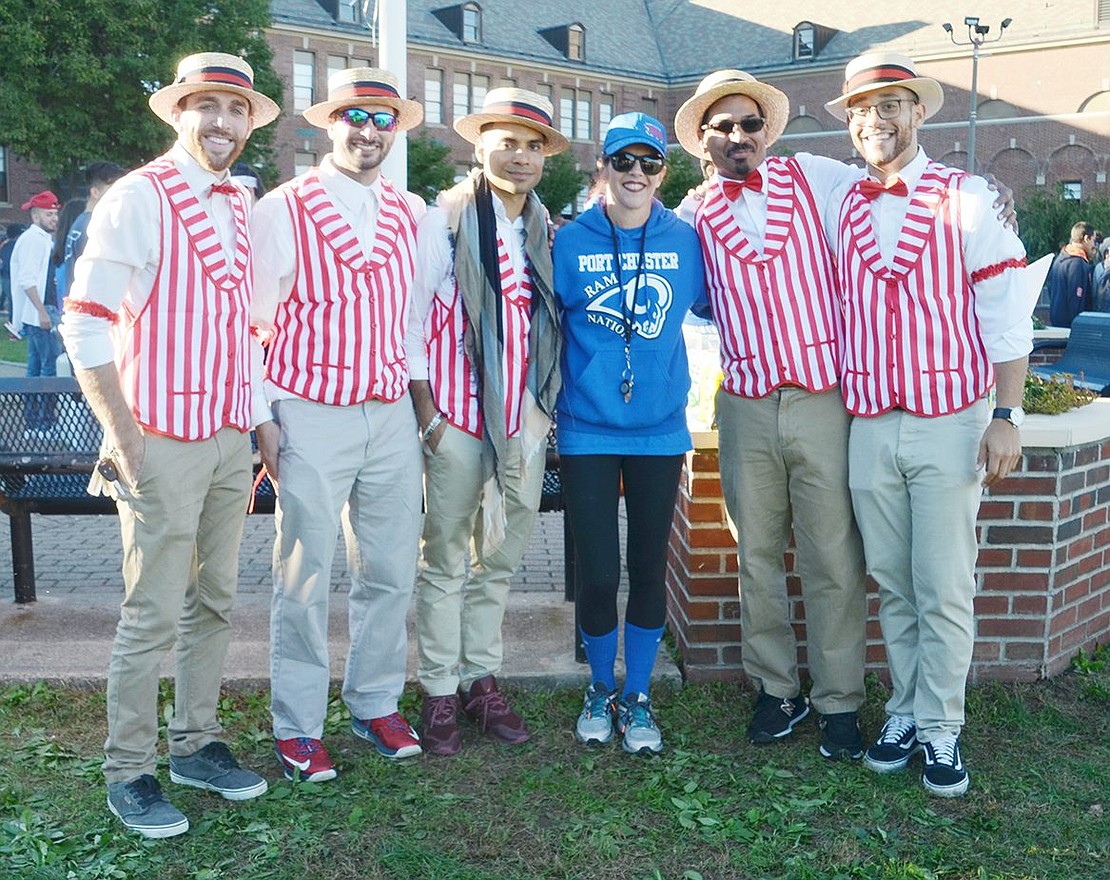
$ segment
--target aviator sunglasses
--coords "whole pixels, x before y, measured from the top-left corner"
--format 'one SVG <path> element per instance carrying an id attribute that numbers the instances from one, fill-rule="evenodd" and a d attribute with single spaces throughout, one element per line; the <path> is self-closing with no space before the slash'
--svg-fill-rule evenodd
<path id="1" fill-rule="evenodd" d="M 623 151 L 619 151 L 611 155 L 606 155 L 605 159 L 616 172 L 623 173 L 631 172 L 637 160 L 644 174 L 648 176 L 658 175 L 663 169 L 666 163 L 664 159 L 656 155 L 637 155 Z"/>
<path id="2" fill-rule="evenodd" d="M 726 119 L 701 125 L 701 131 L 713 130 L 727 137 L 737 128 L 748 134 L 753 134 L 763 129 L 765 125 L 765 118 L 750 115 L 739 120 Z"/>
<path id="3" fill-rule="evenodd" d="M 371 112 L 357 108 L 347 108 L 336 113 L 335 118 L 340 119 L 352 128 L 361 129 L 371 122 L 377 131 L 390 132 L 396 128 L 398 118 L 395 114 L 385 111 Z"/>

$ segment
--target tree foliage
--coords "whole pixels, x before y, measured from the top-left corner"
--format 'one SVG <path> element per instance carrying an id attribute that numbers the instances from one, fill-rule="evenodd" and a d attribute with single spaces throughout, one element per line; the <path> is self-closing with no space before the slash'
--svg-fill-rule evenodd
<path id="1" fill-rule="evenodd" d="M 559 215 L 569 206 L 573 212 L 577 197 L 588 178 L 588 174 L 578 168 L 573 152 L 569 151 L 546 158 L 543 176 L 535 191 L 553 218 Z"/>
<path id="2" fill-rule="evenodd" d="M 272 54 L 261 30 L 270 22 L 269 0 L 6 0 L 0 6 L 0 33 L 5 34 L 0 61 L 0 143 L 17 155 L 39 165 L 65 196 L 73 192 L 77 169 L 95 160 L 113 160 L 127 168 L 136 166 L 163 152 L 173 140 L 174 132 L 152 114 L 146 102 L 150 93 L 172 79 L 180 58 L 199 51 L 223 51 L 245 57 L 255 70 L 256 88 L 280 101 L 281 85 L 271 66 Z M 264 165 L 272 135 L 265 127 L 254 133 L 243 159 Z"/>
<path id="3" fill-rule="evenodd" d="M 1031 190 L 1018 202 L 1017 209 L 1021 237 L 1030 262 L 1049 253 L 1056 253 L 1068 241 L 1072 226 L 1079 221 L 1087 221 L 1096 229 L 1110 234 L 1110 198 L 1103 196 L 1080 200 L 1064 199 L 1061 187 L 1054 191 Z"/>
<path id="4" fill-rule="evenodd" d="M 437 140 L 430 138 L 423 132 L 418 135 L 409 135 L 407 142 L 408 190 L 420 196 L 429 204 L 433 204 L 438 193 L 453 185 L 456 172 L 455 167 L 449 158 L 451 151 L 450 147 Z"/>
<path id="5" fill-rule="evenodd" d="M 685 197 L 688 191 L 701 183 L 704 179 L 699 163 L 683 149 L 679 147 L 673 147 L 667 153 L 667 173 L 665 179 L 656 192 L 657 197 L 669 208 L 675 208 Z"/>

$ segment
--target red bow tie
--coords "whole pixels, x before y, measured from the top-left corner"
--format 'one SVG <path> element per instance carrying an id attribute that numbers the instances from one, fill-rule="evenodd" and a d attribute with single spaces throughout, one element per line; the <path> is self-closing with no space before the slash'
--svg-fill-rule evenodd
<path id="1" fill-rule="evenodd" d="M 885 184 L 872 178 L 864 179 L 858 184 L 860 193 L 870 201 L 885 193 L 904 197 L 909 195 L 907 184 L 900 177 L 895 177 Z"/>
<path id="2" fill-rule="evenodd" d="M 235 194 L 239 191 L 235 185 L 229 182 L 224 183 L 216 183 L 211 186 L 210 193 L 212 194 L 221 193 L 229 196 Z"/>
<path id="3" fill-rule="evenodd" d="M 720 183 L 722 191 L 727 200 L 734 201 L 739 198 L 742 192 L 746 187 L 758 192 L 762 192 L 762 178 L 759 170 L 753 170 L 748 174 L 744 180 L 738 180 L 721 178 Z"/>

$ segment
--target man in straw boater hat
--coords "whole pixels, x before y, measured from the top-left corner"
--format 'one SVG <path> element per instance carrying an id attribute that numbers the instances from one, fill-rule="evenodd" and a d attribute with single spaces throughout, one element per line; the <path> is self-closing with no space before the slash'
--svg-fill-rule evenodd
<path id="1" fill-rule="evenodd" d="M 790 158 L 768 157 L 767 150 L 783 132 L 790 114 L 786 94 L 740 70 L 722 70 L 707 76 L 676 114 L 677 139 L 691 155 L 710 159 L 716 171 L 693 218 L 705 254 L 708 291 L 721 340 L 723 382 L 716 399 L 722 489 L 730 515 L 737 525 L 744 670 L 760 691 L 747 737 L 756 744 L 784 740 L 810 712 L 798 674 L 796 635 L 791 625 L 784 556 L 793 526 L 805 608 L 812 705 L 821 716 L 821 754 L 830 759 L 862 757 L 864 747 L 856 713 L 864 699 L 865 575 L 861 542 L 853 517 L 847 477 L 848 416 L 837 388 L 839 319 L 833 259 L 822 223 L 825 214 L 860 171 L 829 159 L 802 153 Z"/>
<path id="2" fill-rule="evenodd" d="M 416 263 L 416 221 L 425 203 L 382 178 L 381 166 L 399 133 L 422 122 L 422 106 L 401 96 L 396 76 L 383 69 L 360 67 L 335 72 L 329 77 L 327 99 L 303 111 L 308 123 L 325 130 L 333 148 L 319 165 L 263 197 L 255 207 L 252 228 L 257 250 L 254 325 L 267 342 L 266 391 L 274 419 L 257 427 L 262 460 L 278 486 L 271 633 L 271 708 L 276 754 L 288 779 L 333 780 L 337 770 L 321 740 L 327 710 L 329 671 L 327 631 L 331 568 L 341 523 L 351 577 L 348 608 L 350 643 L 341 695 L 353 717 L 352 730 L 388 759 L 421 754 L 419 737 L 397 710 L 404 684 L 407 645 L 405 621 L 414 585 L 421 507 L 421 457 L 410 394 L 405 336 Z"/>
<path id="3" fill-rule="evenodd" d="M 186 832 L 189 820 L 163 797 L 155 777 L 160 663 L 176 639 L 175 710 L 168 727 L 171 781 L 214 791 L 233 801 L 254 798 L 268 789 L 263 777 L 240 768 L 221 740 L 216 710 L 237 581 L 238 552 L 251 480 L 252 395 L 250 381 L 249 316 L 252 282 L 247 193 L 228 181 L 228 173 L 254 128 L 274 121 L 279 105 L 253 88 L 253 70 L 242 58 L 222 53 L 201 53 L 181 60 L 175 81 L 150 95 L 151 110 L 177 132 L 177 141 L 166 154 L 117 181 L 96 206 L 88 227 L 88 244 L 76 267 L 62 328 L 75 373 L 105 432 L 104 452 L 89 491 L 106 491 L 117 499 L 123 541 L 125 594 L 108 672 L 106 761 L 109 807 L 126 826 L 148 837 L 167 837 Z"/>
<path id="4" fill-rule="evenodd" d="M 874 51 L 847 64 L 843 94 L 825 106 L 832 115 L 846 118 L 854 146 L 866 161 L 869 176 L 852 187 L 842 203 L 835 243 L 843 309 L 842 394 L 853 419 L 849 447 L 849 482 L 869 568 L 879 587 L 879 611 L 893 687 L 884 728 L 864 760 L 877 773 L 903 769 L 915 752 L 924 751 L 924 787 L 934 795 L 960 797 L 970 784 L 958 742 L 964 722 L 965 685 L 973 650 L 977 515 L 983 487 L 996 485 L 1021 461 L 1021 404 L 1032 330 L 1030 298 L 1023 294 L 1025 251 L 1015 232 L 995 218 L 986 181 L 930 160 L 917 144 L 917 129 L 942 106 L 943 90 L 935 79 L 918 76 L 913 62 L 905 55 Z M 997 393 L 994 410 L 988 400 L 992 385 Z"/>
<path id="5" fill-rule="evenodd" d="M 460 695 L 463 709 L 490 737 L 507 744 L 525 743 L 531 735 L 523 719 L 511 709 L 496 684 L 503 653 L 501 628 L 511 579 L 527 546 L 541 497 L 547 435 L 559 385 L 559 340 L 546 211 L 533 190 L 541 178 L 545 157 L 564 151 L 569 142 L 551 125 L 552 106 L 538 94 L 513 87 L 488 91 L 481 111 L 458 119 L 454 129 L 473 144 L 480 167 L 443 195 L 420 224 L 416 307 L 427 337 L 426 364 L 413 360 L 413 397 L 424 443 L 426 504 L 422 562 L 417 583 L 418 678 L 425 689 L 422 735 L 426 752 L 453 755 L 462 747 L 457 718 Z M 469 574 L 465 571 L 468 545 L 472 545 Z"/>

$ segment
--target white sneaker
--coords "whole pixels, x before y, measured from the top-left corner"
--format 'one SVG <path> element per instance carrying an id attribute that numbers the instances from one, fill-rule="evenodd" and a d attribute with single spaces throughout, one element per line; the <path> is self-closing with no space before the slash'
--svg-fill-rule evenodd
<path id="1" fill-rule="evenodd" d="M 617 729 L 622 735 L 622 749 L 627 752 L 637 754 L 655 754 L 664 750 L 661 732 L 655 720 L 650 700 L 646 694 L 640 693 L 630 697 L 621 699 L 618 706 Z"/>
<path id="2" fill-rule="evenodd" d="M 577 720 L 575 734 L 577 741 L 586 744 L 596 743 L 603 744 L 608 743 L 613 739 L 617 695 L 615 690 L 607 692 L 601 683 L 594 683 L 587 688 L 584 697 L 582 710 Z"/>

